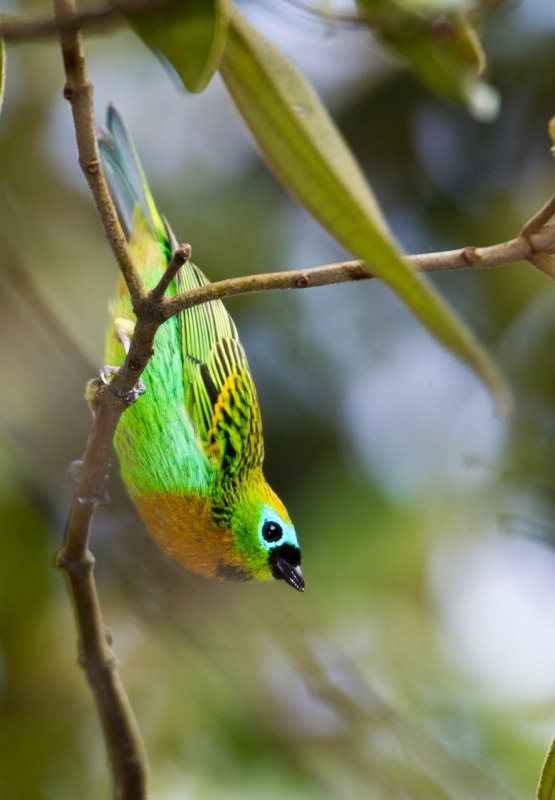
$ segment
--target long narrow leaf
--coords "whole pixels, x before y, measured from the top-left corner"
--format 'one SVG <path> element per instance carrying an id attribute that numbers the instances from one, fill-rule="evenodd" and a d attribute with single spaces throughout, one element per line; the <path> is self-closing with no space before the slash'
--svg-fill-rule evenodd
<path id="1" fill-rule="evenodd" d="M 222 76 L 234 100 L 271 167 L 290 192 L 348 249 L 368 264 L 376 275 L 388 284 L 432 333 L 481 376 L 491 390 L 500 410 L 507 410 L 509 403 L 509 392 L 498 369 L 467 328 L 433 289 L 403 261 L 391 237 L 372 192 L 347 146 L 314 91 L 292 63 L 242 17 L 232 5 L 227 43 L 220 67 Z"/>

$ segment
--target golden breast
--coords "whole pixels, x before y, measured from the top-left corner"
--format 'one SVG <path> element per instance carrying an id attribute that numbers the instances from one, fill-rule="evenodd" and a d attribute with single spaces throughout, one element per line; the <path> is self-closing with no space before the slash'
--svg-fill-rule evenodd
<path id="1" fill-rule="evenodd" d="M 239 555 L 233 552 L 232 533 L 216 526 L 210 512 L 210 504 L 207 499 L 196 495 L 183 495 L 175 493 L 152 492 L 134 499 L 147 528 L 160 548 L 168 555 L 193 572 L 203 575 L 228 580 L 249 580 L 251 576 L 246 572 Z"/>

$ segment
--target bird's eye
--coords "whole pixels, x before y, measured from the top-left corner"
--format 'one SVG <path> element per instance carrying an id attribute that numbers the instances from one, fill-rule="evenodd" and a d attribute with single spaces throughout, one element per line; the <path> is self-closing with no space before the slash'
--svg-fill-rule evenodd
<path id="1" fill-rule="evenodd" d="M 283 534 L 282 527 L 277 523 L 270 521 L 266 521 L 262 527 L 262 535 L 264 539 L 268 542 L 276 542 L 281 539 Z"/>

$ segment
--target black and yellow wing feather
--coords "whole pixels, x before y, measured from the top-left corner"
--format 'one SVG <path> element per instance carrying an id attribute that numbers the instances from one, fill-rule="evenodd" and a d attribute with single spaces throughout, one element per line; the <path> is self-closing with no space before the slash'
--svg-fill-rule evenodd
<path id="1" fill-rule="evenodd" d="M 240 475 L 261 466 L 264 455 L 261 418 L 257 394 L 244 351 L 239 341 L 236 327 L 221 301 L 215 300 L 188 309 L 180 315 L 181 338 L 184 361 L 184 380 L 187 388 L 186 399 L 187 411 L 208 458 L 217 465 L 221 482 L 233 481 Z M 209 283 L 203 273 L 189 261 L 177 275 L 178 292 L 187 291 Z"/>

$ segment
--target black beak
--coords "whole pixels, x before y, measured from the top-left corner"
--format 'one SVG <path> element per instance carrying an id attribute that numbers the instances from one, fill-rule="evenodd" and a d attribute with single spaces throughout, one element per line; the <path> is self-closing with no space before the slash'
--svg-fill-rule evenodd
<path id="1" fill-rule="evenodd" d="M 272 568 L 273 577 L 278 580 L 283 579 L 291 586 L 298 591 L 303 592 L 305 588 L 304 578 L 300 566 L 301 553 L 299 549 L 290 545 L 283 545 L 274 549 L 270 555 L 269 561 Z"/>

